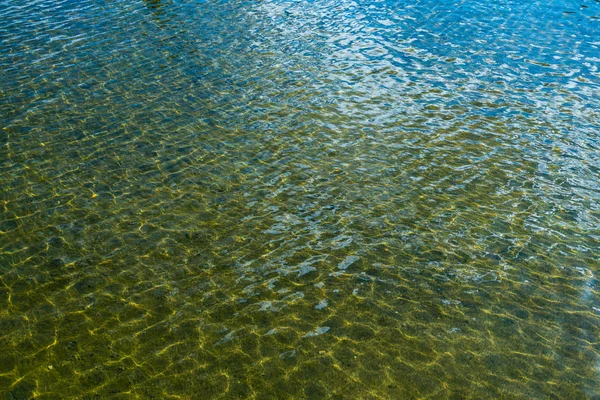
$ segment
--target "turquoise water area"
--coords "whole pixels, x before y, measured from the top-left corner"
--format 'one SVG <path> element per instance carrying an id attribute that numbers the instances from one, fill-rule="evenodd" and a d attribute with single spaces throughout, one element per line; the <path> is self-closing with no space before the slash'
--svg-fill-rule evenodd
<path id="1" fill-rule="evenodd" d="M 346 0 L 129 0 L 0 0 L 0 393 L 7 399 L 417 399 L 584 399 L 600 397 L 600 103 L 600 2 L 589 0 L 408 1 Z"/>

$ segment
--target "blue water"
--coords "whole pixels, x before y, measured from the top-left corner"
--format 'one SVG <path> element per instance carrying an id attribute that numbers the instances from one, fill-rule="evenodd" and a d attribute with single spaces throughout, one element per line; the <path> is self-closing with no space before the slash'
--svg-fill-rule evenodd
<path id="1" fill-rule="evenodd" d="M 192 0 L 96 1 L 0 0 L 0 392 L 6 399 L 107 398 L 405 399 L 522 398 L 586 399 L 600 397 L 600 304 L 597 275 L 600 271 L 600 3 L 596 1 L 279 1 Z"/>

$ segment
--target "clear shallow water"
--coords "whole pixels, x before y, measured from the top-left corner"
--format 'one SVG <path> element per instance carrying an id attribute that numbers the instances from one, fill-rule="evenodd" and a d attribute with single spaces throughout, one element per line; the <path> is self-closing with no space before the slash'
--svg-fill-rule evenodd
<path id="1" fill-rule="evenodd" d="M 299 1 L 1 1 L 0 186 L 0 391 L 8 398 L 455 398 L 592 398 L 600 395 L 600 301 L 598 297 L 600 202 L 600 4 L 594 1 L 471 2 Z"/>

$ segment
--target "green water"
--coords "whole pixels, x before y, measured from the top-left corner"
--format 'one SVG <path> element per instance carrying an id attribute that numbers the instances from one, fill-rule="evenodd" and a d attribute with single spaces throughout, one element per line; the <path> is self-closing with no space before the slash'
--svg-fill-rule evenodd
<path id="1" fill-rule="evenodd" d="M 230 0 L 116 1 L 0 0 L 0 230 L 0 391 L 6 399 L 236 399 L 412 399 L 515 398 L 579 399 L 600 397 L 600 303 L 596 274 L 600 273 L 600 72 L 600 5 L 596 2 L 443 2 Z"/>

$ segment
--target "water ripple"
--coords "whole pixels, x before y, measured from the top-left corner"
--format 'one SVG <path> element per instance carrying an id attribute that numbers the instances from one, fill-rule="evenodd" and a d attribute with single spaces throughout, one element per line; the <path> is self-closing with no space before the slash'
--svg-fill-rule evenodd
<path id="1" fill-rule="evenodd" d="M 598 35 L 600 10 L 597 2 L 534 1 L 466 2 L 359 0 L 292 1 L 150 0 L 127 2 L 86 1 L 0 0 L 2 88 L 0 92 L 0 341 L 0 390 L 12 398 L 170 397 L 241 398 L 461 398 L 465 397 L 588 398 L 600 395 L 597 340 L 600 327 L 598 299 L 600 196 Z"/>

